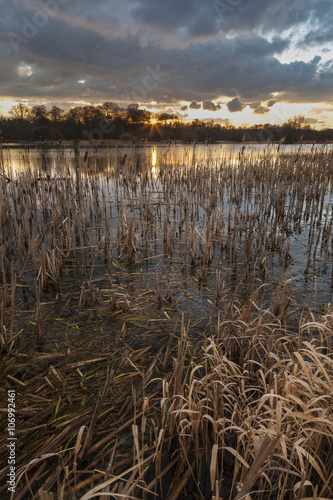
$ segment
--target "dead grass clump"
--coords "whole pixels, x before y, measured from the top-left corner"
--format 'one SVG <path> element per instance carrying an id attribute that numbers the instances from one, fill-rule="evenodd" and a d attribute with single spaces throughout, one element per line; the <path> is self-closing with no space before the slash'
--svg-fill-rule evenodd
<path id="1" fill-rule="evenodd" d="M 266 350 L 263 340 L 254 335 L 247 338 L 247 345 L 242 354 L 242 366 L 230 360 L 232 354 L 225 341 L 212 338 L 202 347 L 202 355 L 194 355 L 195 349 L 190 344 L 176 361 L 176 366 L 182 366 L 183 375 L 182 380 L 175 370 L 173 382 L 179 390 L 174 395 L 169 384 L 170 404 L 170 428 L 177 428 L 178 452 L 192 450 L 197 458 L 204 453 L 206 467 L 210 472 L 210 487 L 215 498 L 244 498 L 251 492 L 251 498 L 272 498 L 276 499 L 332 496 L 333 462 L 330 450 L 333 443 L 333 419 L 332 414 L 333 392 L 333 356 L 326 353 L 328 347 L 316 341 L 305 342 L 294 352 L 289 349 L 291 336 L 275 338 L 273 350 Z M 200 475 L 203 465 L 196 463 L 194 474 L 198 483 L 202 484 L 206 479 Z M 186 357 L 192 360 L 192 368 L 183 364 Z M 311 326 L 321 329 L 322 324 Z"/>

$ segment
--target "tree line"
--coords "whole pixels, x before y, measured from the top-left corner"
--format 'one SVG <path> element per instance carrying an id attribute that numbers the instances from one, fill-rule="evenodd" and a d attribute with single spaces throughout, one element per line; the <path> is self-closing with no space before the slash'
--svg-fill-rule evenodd
<path id="1" fill-rule="evenodd" d="M 306 123 L 305 117 L 301 115 L 289 119 L 282 125 L 261 124 L 248 127 L 242 126 L 236 127 L 228 123 L 222 125 L 213 121 L 202 121 L 197 119 L 185 124 L 176 114 L 162 113 L 155 116 L 151 112 L 141 108 L 138 104 L 131 104 L 123 109 L 113 102 L 107 102 L 97 106 L 90 105 L 73 107 L 67 112 L 55 105 L 49 110 L 43 105 L 38 105 L 31 107 L 21 103 L 11 108 L 8 117 L 0 116 L 0 141 L 8 141 L 69 140 L 73 139 L 90 140 L 116 140 L 129 141 L 134 140 L 165 141 L 198 142 L 215 143 L 219 141 L 231 141 L 235 142 L 250 141 L 270 142 L 283 141 L 290 143 L 302 141 L 333 141 L 333 129 L 316 130 Z"/>

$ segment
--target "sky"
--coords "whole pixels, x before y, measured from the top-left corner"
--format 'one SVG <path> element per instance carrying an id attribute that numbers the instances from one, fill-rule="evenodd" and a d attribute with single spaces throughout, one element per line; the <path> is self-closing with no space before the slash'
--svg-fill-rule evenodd
<path id="1" fill-rule="evenodd" d="M 280 124 L 295 115 L 304 114 L 308 123 L 315 128 L 333 127 L 333 0 L 66 0 L 0 0 L 0 113 L 6 115 L 11 106 L 21 102 L 31 105 L 44 104 L 49 108 L 55 104 L 66 110 L 77 105 L 96 104 L 113 101 L 124 107 L 134 102 L 156 114 L 162 112 L 175 113 L 184 120 L 214 120 L 218 123 L 231 123 L 236 126 L 267 123 Z"/>

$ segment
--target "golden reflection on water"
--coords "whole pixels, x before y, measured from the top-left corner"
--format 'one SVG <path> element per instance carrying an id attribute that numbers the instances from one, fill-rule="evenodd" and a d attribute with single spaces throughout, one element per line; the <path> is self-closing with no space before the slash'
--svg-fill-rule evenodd
<path id="1" fill-rule="evenodd" d="M 208 147 L 201 145 L 179 145 L 173 148 L 160 145 L 137 150 L 134 154 L 140 156 L 144 162 L 148 164 L 154 177 L 158 175 L 160 162 L 176 165 L 213 164 L 226 161 L 235 168 L 245 160 L 260 161 L 263 156 L 267 155 L 276 157 L 285 154 L 313 153 L 314 148 L 313 144 L 303 144 L 301 150 L 299 145 L 284 145 L 280 150 L 276 144 L 269 145 L 265 144 L 249 144 L 245 146 L 241 144 L 219 144 Z M 4 169 L 11 177 L 30 170 L 39 172 L 41 177 L 47 174 L 54 176 L 62 176 L 66 172 L 75 170 L 75 157 L 73 149 L 69 148 L 60 149 L 56 148 L 29 148 L 0 148 L 0 170 Z M 86 158 L 85 148 L 81 148 L 81 165 L 82 173 L 93 173 L 110 171 L 120 163 L 126 165 L 130 160 L 129 149 L 125 146 L 121 148 L 89 149 L 89 153 Z M 315 150 L 322 151 L 332 149 L 332 145 L 316 145 Z"/>
<path id="2" fill-rule="evenodd" d="M 156 169 L 157 161 L 157 152 L 155 148 L 152 149 L 151 163 L 152 167 L 151 169 L 151 173 L 153 176 L 153 178 L 156 178 L 157 176 L 157 167 Z"/>
<path id="3" fill-rule="evenodd" d="M 156 171 L 155 166 L 156 168 L 157 158 L 157 154 L 155 148 L 154 148 L 152 152 L 152 164 L 153 170 L 151 171 L 155 172 Z"/>

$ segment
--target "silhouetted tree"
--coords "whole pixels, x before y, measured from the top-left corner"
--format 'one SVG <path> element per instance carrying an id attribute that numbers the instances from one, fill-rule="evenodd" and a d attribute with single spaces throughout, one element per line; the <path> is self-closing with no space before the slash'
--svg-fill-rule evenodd
<path id="1" fill-rule="evenodd" d="M 35 105 L 37 106 L 33 106 L 30 113 L 32 121 L 36 122 L 40 124 L 44 124 L 48 122 L 47 111 L 46 106 L 44 105 Z"/>
<path id="2" fill-rule="evenodd" d="M 127 117 L 130 122 L 135 124 L 149 121 L 151 116 L 151 114 L 149 111 L 141 109 L 138 104 L 130 104 L 127 108 Z"/>
<path id="3" fill-rule="evenodd" d="M 29 119 L 29 115 L 30 111 L 30 107 L 21 103 L 17 105 L 12 107 L 9 112 L 13 119 L 20 120 L 25 120 Z"/>
<path id="4" fill-rule="evenodd" d="M 77 107 L 72 108 L 67 112 L 66 117 L 67 121 L 75 123 L 82 123 L 82 119 L 83 115 L 82 111 L 82 107 L 77 106 Z"/>
<path id="5" fill-rule="evenodd" d="M 63 110 L 59 107 L 55 105 L 53 105 L 50 112 L 49 113 L 50 119 L 54 122 L 59 122 L 61 121 L 64 114 L 64 110 Z"/>
<path id="6" fill-rule="evenodd" d="M 121 112 L 121 109 L 116 103 L 112 102 L 105 102 L 101 107 L 103 113 L 106 119 L 110 120 L 117 117 Z"/>

